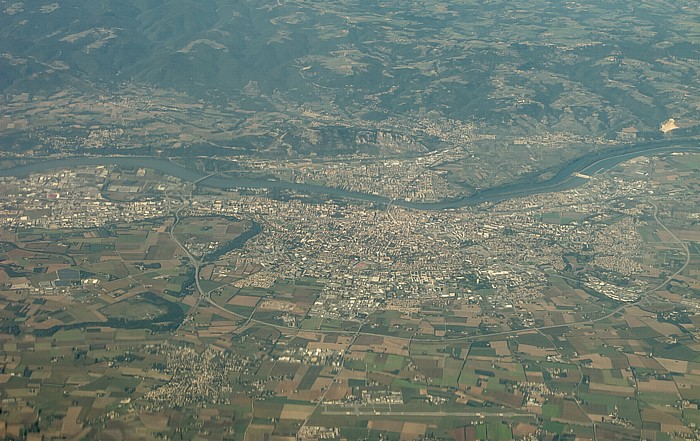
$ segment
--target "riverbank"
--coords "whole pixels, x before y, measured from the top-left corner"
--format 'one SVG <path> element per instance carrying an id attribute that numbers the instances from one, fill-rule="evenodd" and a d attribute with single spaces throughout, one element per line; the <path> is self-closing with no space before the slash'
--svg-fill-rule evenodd
<path id="1" fill-rule="evenodd" d="M 693 139 L 673 139 L 632 144 L 619 148 L 589 153 L 561 166 L 550 179 L 539 180 L 534 176 L 505 185 L 480 190 L 469 196 L 436 202 L 420 202 L 390 199 L 382 196 L 317 185 L 265 179 L 245 179 L 229 177 L 225 175 L 208 175 L 198 171 L 184 167 L 168 159 L 152 157 L 107 156 L 103 157 L 77 157 L 43 160 L 0 170 L 0 177 L 14 176 L 18 177 L 55 170 L 91 166 L 115 165 L 124 168 L 147 168 L 203 186 L 222 189 L 243 188 L 286 190 L 307 194 L 322 194 L 330 197 L 357 200 L 385 205 L 390 204 L 420 210 L 430 210 L 435 211 L 460 208 L 477 205 L 487 202 L 491 203 L 538 194 L 562 191 L 577 187 L 587 182 L 586 176 L 591 176 L 610 170 L 622 162 L 640 156 L 665 154 L 677 152 L 700 152 L 700 141 Z"/>

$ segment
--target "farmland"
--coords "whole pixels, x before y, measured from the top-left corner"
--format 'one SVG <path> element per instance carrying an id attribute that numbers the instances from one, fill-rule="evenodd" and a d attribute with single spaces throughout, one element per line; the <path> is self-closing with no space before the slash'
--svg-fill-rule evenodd
<path id="1" fill-rule="evenodd" d="M 167 437 L 235 439 L 358 439 L 525 439 L 531 436 L 605 440 L 691 437 L 698 420 L 700 346 L 696 343 L 698 260 L 696 212 L 650 194 L 650 188 L 694 200 L 684 186 L 700 180 L 696 168 L 675 169 L 679 156 L 635 159 L 575 191 L 506 202 L 486 211 L 431 213 L 378 209 L 368 204 L 312 203 L 301 197 L 268 198 L 263 194 L 199 187 L 167 178 L 146 170 L 123 170 L 116 167 L 52 175 L 0 183 L 28 207 L 0 229 L 1 345 L 0 393 L 4 402 L 0 428 L 9 437 L 33 432 L 65 437 Z M 74 206 L 85 222 L 100 222 L 99 227 L 61 226 L 54 198 L 37 199 L 32 185 L 43 185 L 55 179 L 66 198 L 91 197 L 99 203 Z M 121 198 L 115 197 L 126 179 L 139 190 Z M 668 177 L 683 172 L 684 184 Z M 641 182 L 639 170 L 654 170 Z M 611 198 L 600 204 L 601 190 Z"/>

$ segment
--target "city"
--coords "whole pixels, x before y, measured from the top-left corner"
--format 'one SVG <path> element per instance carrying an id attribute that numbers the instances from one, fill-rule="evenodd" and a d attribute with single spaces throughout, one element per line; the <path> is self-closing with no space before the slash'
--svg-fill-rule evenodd
<path id="1" fill-rule="evenodd" d="M 3 178 L 1 270 L 5 305 L 4 332 L 25 336 L 20 344 L 5 340 L 6 397 L 2 404 L 8 415 L 26 416 L 6 423 L 8 434 L 36 415 L 34 400 L 49 392 L 60 370 L 32 363 L 25 349 L 49 356 L 57 368 L 69 361 L 84 377 L 67 376 L 57 383 L 67 399 L 92 405 L 73 405 L 71 417 L 47 432 L 72 436 L 100 420 L 104 427 L 172 409 L 199 409 L 212 408 L 215 426 L 194 424 L 189 430 L 214 430 L 232 437 L 236 430 L 291 431 L 312 439 L 332 439 L 344 433 L 343 418 L 369 418 L 385 430 L 429 432 L 430 423 L 380 424 L 407 415 L 472 419 L 471 429 L 539 434 L 537 419 L 596 431 L 600 420 L 613 430 L 634 433 L 634 416 L 584 403 L 608 395 L 629 399 L 647 390 L 677 388 L 680 398 L 671 404 L 686 413 L 682 380 L 669 377 L 679 361 L 663 353 L 691 336 L 700 304 L 692 293 L 698 290 L 695 236 L 697 167 L 676 171 L 677 164 L 696 163 L 697 153 L 635 158 L 610 172 L 589 178 L 582 187 L 457 210 L 423 211 L 341 200 L 313 201 L 293 191 L 271 197 L 263 191 L 210 189 L 149 170 L 101 166 Z M 667 349 L 625 339 L 620 320 L 632 330 L 648 329 Z M 104 376 L 120 378 L 134 390 L 126 395 L 91 385 Z M 283 396 L 278 416 L 264 423 L 267 406 Z M 165 434 L 173 421 L 159 419 L 144 424 Z M 603 340 L 612 351 L 591 352 L 591 342 Z M 657 380 L 641 379 L 637 364 L 655 373 Z M 327 426 L 317 422 L 332 417 L 339 425 Z M 673 430 L 691 436 L 688 425 Z M 102 410 L 93 400 L 113 403 Z M 611 324 L 621 342 L 611 340 Z M 241 410 L 225 416 L 225 407 Z M 16 395 L 20 383 L 28 392 Z M 683 350 L 695 354 L 691 343 Z"/>

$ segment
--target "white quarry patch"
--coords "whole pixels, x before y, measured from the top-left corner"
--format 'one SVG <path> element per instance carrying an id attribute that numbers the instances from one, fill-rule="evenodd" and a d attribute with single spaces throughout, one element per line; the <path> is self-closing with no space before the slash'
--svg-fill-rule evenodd
<path id="1" fill-rule="evenodd" d="M 22 12 L 24 11 L 24 3 L 20 2 L 16 2 L 7 7 L 4 11 L 5 13 L 6 14 L 11 16 Z"/>
<path id="2" fill-rule="evenodd" d="M 59 3 L 55 2 L 54 3 L 45 5 L 40 8 L 40 13 L 45 14 L 50 13 L 60 8 L 60 7 Z"/>
<path id="3" fill-rule="evenodd" d="M 674 130 L 679 128 L 679 127 L 676 123 L 674 118 L 669 118 L 666 122 L 662 123 L 660 129 L 663 133 L 667 133 Z"/>
<path id="4" fill-rule="evenodd" d="M 191 42 L 184 47 L 176 51 L 182 53 L 187 53 L 191 52 L 193 48 L 197 45 L 202 44 L 209 46 L 215 49 L 223 50 L 228 53 L 228 49 L 222 44 L 212 40 L 208 39 L 198 39 Z"/>
<path id="5" fill-rule="evenodd" d="M 60 39 L 63 42 L 74 43 L 82 39 L 89 37 L 94 37 L 95 39 L 92 43 L 88 44 L 83 50 L 87 53 L 93 50 L 101 48 L 110 40 L 117 38 L 117 31 L 121 29 L 116 28 L 112 29 L 102 28 L 93 28 L 77 33 L 68 35 Z"/>

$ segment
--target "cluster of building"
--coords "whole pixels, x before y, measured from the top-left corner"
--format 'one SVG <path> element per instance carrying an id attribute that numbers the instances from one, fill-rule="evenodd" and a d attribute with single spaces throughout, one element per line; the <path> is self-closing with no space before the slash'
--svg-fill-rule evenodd
<path id="1" fill-rule="evenodd" d="M 0 187 L 6 190 L 0 206 L 0 226 L 12 228 L 41 228 L 46 229 L 97 228 L 111 222 L 130 222 L 163 216 L 168 213 L 168 208 L 161 197 L 140 198 L 132 201 L 112 201 L 103 196 L 101 189 L 108 182 L 110 171 L 106 167 L 98 167 L 89 171 L 64 171 L 45 173 L 25 179 L 10 177 L 0 178 Z M 137 189 L 129 192 L 137 193 L 140 186 L 130 185 Z"/>
<path id="2" fill-rule="evenodd" d="M 291 363 L 298 363 L 306 365 L 330 365 L 335 367 L 340 366 L 343 356 L 342 351 L 327 349 L 316 348 L 312 349 L 297 347 L 293 348 L 285 348 L 282 354 L 277 359 L 277 361 Z"/>
<path id="3" fill-rule="evenodd" d="M 323 182 L 327 185 L 352 191 L 417 201 L 435 201 L 458 196 L 460 192 L 459 188 L 445 179 L 446 172 L 431 170 L 413 160 L 390 160 L 379 163 L 363 164 L 359 165 L 348 162 L 336 163 L 331 166 L 314 167 L 312 164 L 294 171 L 293 178 L 296 182 L 305 183 Z"/>
<path id="4" fill-rule="evenodd" d="M 297 435 L 297 439 L 304 440 L 334 439 L 338 439 L 340 432 L 339 428 L 335 427 L 315 426 L 311 426 L 303 425 Z"/>
<path id="5" fill-rule="evenodd" d="M 164 373 L 172 375 L 171 380 L 146 393 L 144 398 L 154 404 L 152 408 L 145 409 L 150 411 L 167 406 L 185 406 L 193 404 L 202 404 L 213 403 L 226 404 L 227 397 L 233 389 L 231 377 L 233 372 L 244 372 L 257 363 L 255 360 L 248 360 L 231 353 L 226 353 L 210 348 L 200 352 L 190 347 L 164 346 L 161 350 L 165 352 L 167 361 Z"/>

